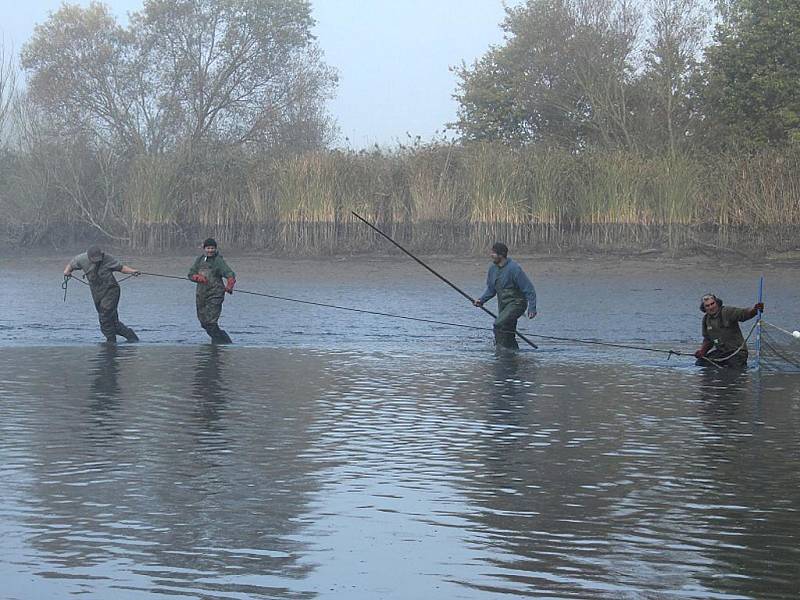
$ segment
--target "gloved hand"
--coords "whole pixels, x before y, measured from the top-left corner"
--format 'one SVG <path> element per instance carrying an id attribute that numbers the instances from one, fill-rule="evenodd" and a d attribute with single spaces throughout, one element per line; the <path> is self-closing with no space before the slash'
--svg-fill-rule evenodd
<path id="1" fill-rule="evenodd" d="M 203 275 L 198 273 L 191 276 L 190 279 L 191 280 L 197 283 L 203 284 L 207 284 L 208 283 L 208 279 Z"/>
<path id="2" fill-rule="evenodd" d="M 759 302 L 754 305 L 753 310 L 754 312 L 763 311 L 764 309 L 764 304 L 763 302 Z"/>
<path id="3" fill-rule="evenodd" d="M 475 299 L 474 301 L 473 299 L 473 305 L 476 307 L 482 307 L 484 303 L 479 299 Z"/>
<path id="4" fill-rule="evenodd" d="M 694 353 L 695 359 L 700 359 L 706 356 L 707 352 L 712 348 L 713 344 L 705 339 L 701 347 Z"/>
<path id="5" fill-rule="evenodd" d="M 229 295 L 233 293 L 233 289 L 236 282 L 236 279 L 233 277 L 229 277 L 227 280 L 225 288 L 225 293 L 226 291 Z"/>
<path id="6" fill-rule="evenodd" d="M 141 272 L 137 270 L 132 273 L 132 276 L 137 277 L 141 275 Z"/>

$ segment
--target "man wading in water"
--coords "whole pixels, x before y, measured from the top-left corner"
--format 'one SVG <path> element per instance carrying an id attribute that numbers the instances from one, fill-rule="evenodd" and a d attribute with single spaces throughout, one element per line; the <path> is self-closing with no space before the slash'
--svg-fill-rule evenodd
<path id="1" fill-rule="evenodd" d="M 120 288 L 113 274 L 114 270 L 124 274 L 139 275 L 139 271 L 121 263 L 118 259 L 109 254 L 104 253 L 98 246 L 93 245 L 85 252 L 74 257 L 67 265 L 64 270 L 64 277 L 69 278 L 74 270 L 82 270 L 89 284 L 94 304 L 99 316 L 100 328 L 108 343 L 116 343 L 116 336 L 120 335 L 126 338 L 128 342 L 136 342 L 140 340 L 135 332 L 120 321 L 118 314 L 118 306 L 120 298 Z"/>
<path id="2" fill-rule="evenodd" d="M 197 258 L 188 273 L 189 279 L 197 283 L 196 290 L 196 306 L 198 320 L 210 337 L 213 343 L 228 344 L 233 342 L 227 333 L 219 327 L 218 322 L 221 312 L 225 293 L 232 294 L 235 283 L 235 274 L 217 250 L 217 242 L 212 238 L 208 238 L 203 243 L 204 254 Z M 227 281 L 225 286 L 222 281 L 223 276 Z"/>
<path id="3" fill-rule="evenodd" d="M 490 256 L 493 263 L 488 272 L 486 290 L 481 297 L 474 301 L 475 307 L 482 307 L 486 301 L 497 295 L 498 299 L 498 314 L 494 324 L 494 338 L 497 346 L 518 351 L 519 347 L 516 339 L 516 329 L 517 321 L 525 312 L 527 307 L 528 318 L 533 319 L 536 315 L 536 294 L 533 284 L 516 261 L 508 258 L 508 249 L 505 244 L 498 242 L 492 246 Z"/>
<path id="4" fill-rule="evenodd" d="M 745 340 L 740 330 L 739 323 L 751 319 L 764 309 L 764 304 L 760 302 L 755 304 L 752 308 L 740 308 L 723 306 L 723 301 L 712 294 L 705 294 L 701 300 L 700 309 L 704 314 L 702 321 L 702 330 L 703 342 L 700 348 L 694 354 L 697 366 L 716 366 L 736 368 L 746 368 L 748 352 Z"/>

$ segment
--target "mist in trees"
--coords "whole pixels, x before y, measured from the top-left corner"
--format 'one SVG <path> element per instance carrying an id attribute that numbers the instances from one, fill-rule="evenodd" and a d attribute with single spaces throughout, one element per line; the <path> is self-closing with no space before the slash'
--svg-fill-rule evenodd
<path id="1" fill-rule="evenodd" d="M 309 0 L 144 0 L 142 10 L 130 14 L 127 26 L 120 25 L 105 4 L 95 1 L 84 7 L 65 3 L 36 28 L 32 37 L 22 48 L 18 60 L 27 82 L 12 111 L 5 64 L 0 70 L 0 125 L 9 112 L 14 112 L 15 168 L 4 175 L 5 193 L 0 200 L 0 210 L 23 243 L 35 243 L 52 234 L 51 223 L 87 226 L 105 238 L 132 244 L 137 224 L 154 221 L 176 223 L 187 218 L 188 201 L 211 202 L 208 180 L 218 179 L 233 165 L 241 166 L 265 156 L 325 149 L 335 137 L 335 125 L 324 105 L 336 89 L 337 73 L 325 63 L 312 32 L 313 22 Z"/>
<path id="2" fill-rule="evenodd" d="M 800 67 L 800 4 L 790 0 L 728 0 L 719 4 L 712 36 L 714 6 L 707 0 L 651 0 L 634 3 L 627 0 L 529 0 L 516 7 L 507 7 L 505 43 L 491 49 L 474 64 L 457 69 L 459 84 L 455 95 L 460 106 L 456 128 L 466 140 L 495 140 L 518 144 L 536 142 L 579 150 L 588 147 L 674 154 L 683 151 L 718 151 L 732 147 L 773 145 L 792 141 L 798 135 Z"/>
<path id="3" fill-rule="evenodd" d="M 31 101 L 46 111 L 60 133 L 90 136 L 93 140 L 121 151 L 159 153 L 185 144 L 218 143 L 226 145 L 287 146 L 297 149 L 320 148 L 330 140 L 331 126 L 323 111 L 323 102 L 332 92 L 336 81 L 333 71 L 324 64 L 311 33 L 310 4 L 304 0 L 145 0 L 142 10 L 131 15 L 128 27 L 121 27 L 103 3 L 93 3 L 85 8 L 66 4 L 36 29 L 33 37 L 22 49 L 21 62 L 29 77 L 28 93 Z"/>
<path id="4" fill-rule="evenodd" d="M 336 89 L 336 71 L 326 64 L 312 33 L 310 0 L 145 0 L 124 27 L 100 1 L 84 7 L 64 4 L 39 26 L 17 56 L 0 47 L 0 227 L 6 239 L 22 245 L 59 244 L 90 237 L 138 248 L 183 247 L 210 230 L 248 245 L 334 249 L 346 241 L 348 207 L 373 210 L 387 220 L 413 224 L 422 240 L 425 219 L 448 222 L 461 234 L 492 221 L 530 232 L 536 224 L 558 237 L 575 227 L 635 224 L 671 228 L 673 222 L 707 232 L 795 223 L 800 196 L 790 175 L 800 161 L 800 5 L 794 0 L 574 0 L 526 0 L 508 4 L 502 25 L 506 38 L 472 64 L 458 66 L 456 139 L 362 152 L 332 149 L 337 127 L 324 106 Z M 670 248 L 692 238 L 692 233 L 669 238 Z M 758 232 L 747 240 L 772 240 Z"/>

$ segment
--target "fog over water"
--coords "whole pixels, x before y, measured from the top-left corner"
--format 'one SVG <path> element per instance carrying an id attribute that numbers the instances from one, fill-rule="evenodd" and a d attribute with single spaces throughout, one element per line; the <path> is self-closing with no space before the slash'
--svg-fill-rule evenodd
<path id="1" fill-rule="evenodd" d="M 236 343 L 231 346 L 210 346 L 194 315 L 193 283 L 145 276 L 124 282 L 119 315 L 141 336 L 142 344 L 103 345 L 87 288 L 72 282 L 65 303 L 60 286 L 65 257 L 5 258 L 0 363 L 0 598 L 261 598 L 794 598 L 800 581 L 800 435 L 800 376 L 789 373 L 716 373 L 696 368 L 687 357 L 541 341 L 539 350 L 496 356 L 488 332 L 369 316 L 234 293 L 225 303 L 221 323 Z M 767 312 L 777 325 L 797 329 L 797 268 L 789 264 L 740 267 L 698 260 L 687 262 L 522 258 L 521 262 L 538 287 L 540 316 L 523 324 L 529 333 L 603 340 L 689 352 L 699 343 L 699 295 L 714 290 L 733 306 L 753 303 L 759 274 L 765 273 Z M 226 255 L 243 290 L 488 327 L 491 320 L 417 266 L 397 257 L 289 261 Z M 435 259 L 430 263 L 471 294 L 481 293 L 488 260 Z M 154 273 L 185 275 L 192 257 L 125 259 L 129 265 Z"/>

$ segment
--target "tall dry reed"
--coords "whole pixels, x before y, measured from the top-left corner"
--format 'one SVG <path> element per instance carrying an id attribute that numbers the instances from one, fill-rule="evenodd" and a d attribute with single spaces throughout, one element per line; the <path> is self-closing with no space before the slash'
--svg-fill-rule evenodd
<path id="1" fill-rule="evenodd" d="M 104 226 L 137 251 L 194 246 L 211 234 L 227 246 L 307 255 L 392 250 L 384 241 L 352 218 L 351 211 L 358 212 L 413 249 L 428 252 L 480 252 L 500 238 L 518 251 L 621 250 L 661 249 L 675 251 L 714 247 L 759 251 L 795 249 L 800 217 L 800 152 L 791 149 L 750 156 L 644 156 L 625 152 L 576 154 L 541 147 L 519 148 L 487 144 L 421 144 L 389 150 L 312 152 L 307 154 L 262 156 L 240 151 L 189 150 L 167 156 L 136 156 L 119 169 L 110 169 L 100 160 L 64 161 L 56 154 L 18 156 L 19 168 L 2 172 L 7 199 L 0 198 L 0 223 L 7 231 L 32 230 L 37 234 L 24 236 L 27 243 L 45 243 L 53 230 L 83 235 L 88 229 L 102 238 Z"/>

